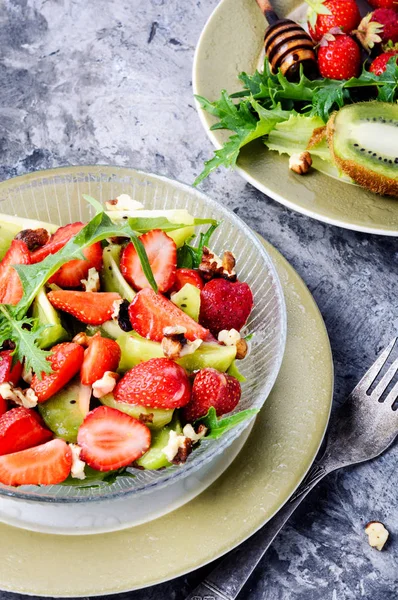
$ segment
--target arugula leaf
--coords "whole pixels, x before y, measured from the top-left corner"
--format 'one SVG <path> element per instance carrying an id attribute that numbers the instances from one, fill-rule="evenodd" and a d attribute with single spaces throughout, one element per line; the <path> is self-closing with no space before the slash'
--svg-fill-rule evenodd
<path id="1" fill-rule="evenodd" d="M 364 67 L 360 77 L 341 81 L 326 79 L 309 80 L 304 74 L 301 67 L 299 82 L 291 82 L 280 72 L 274 74 L 266 57 L 263 72 L 256 71 L 252 76 L 242 72 L 239 77 L 244 89 L 229 95 L 224 89 L 219 100 L 212 102 L 200 96 L 196 97 L 202 108 L 220 120 L 211 127 L 212 130 L 225 129 L 234 132 L 220 149 L 216 150 L 213 157 L 205 163 L 202 173 L 196 179 L 193 185 L 197 185 L 219 166 L 234 167 L 238 159 L 240 150 L 246 144 L 259 137 L 264 137 L 274 130 L 276 124 L 288 120 L 290 115 L 301 114 L 312 117 L 320 117 L 326 124 L 332 112 L 350 103 L 372 99 L 387 102 L 395 102 L 398 98 L 398 67 L 395 56 L 389 60 L 385 72 L 378 76 L 368 72 Z M 320 4 L 319 0 L 307 0 L 314 6 Z"/>
<path id="2" fill-rule="evenodd" d="M 203 417 L 199 419 L 196 423 L 203 423 L 209 430 L 204 439 L 217 439 L 228 431 L 244 421 L 251 418 L 260 411 L 257 409 L 248 409 L 227 417 L 221 418 L 219 419 L 216 414 L 214 407 L 210 407 L 208 413 Z"/>
<path id="3" fill-rule="evenodd" d="M 280 103 L 270 109 L 264 108 L 252 97 L 236 106 L 229 98 L 224 90 L 219 101 L 211 104 L 200 97 L 196 96 L 202 107 L 207 109 L 212 114 L 220 118 L 220 122 L 216 125 L 217 129 L 228 129 L 236 132 L 224 145 L 221 149 L 215 151 L 213 158 L 206 162 L 204 169 L 194 182 L 193 186 L 197 185 L 215 169 L 222 165 L 226 167 L 231 167 L 235 166 L 241 148 L 252 141 L 269 133 L 277 123 L 289 118 L 290 112 L 282 110 Z"/>
<path id="4" fill-rule="evenodd" d="M 119 236 L 130 238 L 136 249 L 144 272 L 153 289 L 157 292 L 157 288 L 145 249 L 137 234 L 132 228 L 128 222 L 122 225 L 113 223 L 99 203 L 98 213 L 62 248 L 57 253 L 48 255 L 44 260 L 38 263 L 29 265 L 15 265 L 25 293 L 13 312 L 14 316 L 19 317 L 24 316 L 38 291 L 55 272 L 64 264 L 73 259 L 84 259 L 83 250 L 89 246 L 110 237 Z M 84 195 L 85 199 L 91 198 Z"/>
<path id="5" fill-rule="evenodd" d="M 27 369 L 31 368 L 40 377 L 42 372 L 48 373 L 51 372 L 51 365 L 47 358 L 52 352 L 42 350 L 38 345 L 42 332 L 47 327 L 38 325 L 35 319 L 26 317 L 19 320 L 15 319 L 12 313 L 13 306 L 7 305 L 0 305 L 0 346 L 8 340 L 12 340 L 15 344 L 14 359 L 24 361 Z"/>
<path id="6" fill-rule="evenodd" d="M 206 232 L 200 234 L 199 245 L 196 247 L 191 246 L 185 242 L 184 245 L 177 250 L 177 264 L 178 268 L 198 268 L 202 260 L 203 250 L 203 246 L 208 246 L 211 236 L 220 223 L 216 221 L 214 221 Z"/>
<path id="7" fill-rule="evenodd" d="M 139 233 L 144 233 L 156 229 L 160 229 L 165 232 L 172 231 L 187 227 L 187 223 L 180 223 L 180 224 L 172 222 L 165 217 L 144 218 L 136 217 L 128 218 L 128 223 L 133 230 Z M 193 225 L 210 224 L 215 222 L 214 219 L 194 219 Z"/>

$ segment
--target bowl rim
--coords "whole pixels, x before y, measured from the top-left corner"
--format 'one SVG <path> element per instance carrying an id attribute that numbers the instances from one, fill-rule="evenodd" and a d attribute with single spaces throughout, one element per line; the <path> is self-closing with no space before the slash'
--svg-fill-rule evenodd
<path id="1" fill-rule="evenodd" d="M 0 182 L 0 214 L 1 208 L 2 192 L 10 186 L 18 187 L 23 183 L 28 184 L 37 179 L 43 179 L 53 176 L 79 173 L 85 170 L 100 171 L 105 168 L 114 171 L 132 175 L 136 174 L 169 183 L 190 194 L 194 194 L 204 202 L 208 203 L 227 215 L 229 219 L 241 229 L 262 256 L 265 263 L 273 280 L 275 292 L 280 308 L 280 330 L 278 355 L 267 382 L 261 407 L 264 405 L 274 385 L 280 370 L 286 346 L 287 326 L 287 313 L 284 295 L 281 283 L 275 267 L 269 254 L 252 229 L 237 215 L 231 210 L 191 185 L 170 177 L 156 174 L 129 167 L 106 164 L 100 164 L 92 165 L 87 164 L 66 166 L 40 170 L 12 177 Z M 176 481 L 184 478 L 200 469 L 206 457 L 201 460 L 186 465 L 179 471 L 174 471 L 169 477 L 130 489 L 107 493 L 100 496 L 60 497 L 56 495 L 37 498 L 28 493 L 0 487 L 0 495 L 19 501 L 26 501 L 34 503 L 68 504 L 83 503 L 96 503 L 119 499 L 138 493 L 150 493 L 153 488 L 160 489 L 168 484 L 170 480 Z M 229 446 L 256 417 L 253 416 L 231 430 L 234 434 L 225 446 L 220 445 L 213 454 L 215 456 Z"/>

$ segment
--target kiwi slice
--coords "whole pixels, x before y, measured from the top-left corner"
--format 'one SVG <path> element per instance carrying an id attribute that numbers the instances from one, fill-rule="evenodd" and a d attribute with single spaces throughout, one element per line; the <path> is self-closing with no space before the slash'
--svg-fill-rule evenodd
<path id="1" fill-rule="evenodd" d="M 171 301 L 190 317 L 197 322 L 199 321 L 200 303 L 200 290 L 192 284 L 187 283 L 177 292 L 171 295 Z"/>
<path id="2" fill-rule="evenodd" d="M 139 420 L 141 416 L 152 415 L 152 420 L 147 422 L 146 425 L 151 429 L 158 429 L 163 427 L 169 423 L 172 420 L 174 411 L 173 409 L 155 409 L 143 406 L 117 401 L 114 399 L 113 394 L 108 394 L 99 400 L 102 404 L 121 411 Z"/>
<path id="3" fill-rule="evenodd" d="M 360 185 L 376 193 L 389 195 L 398 196 L 398 104 L 375 102 L 364 102 L 346 106 L 332 115 L 327 124 L 327 137 L 330 150 L 334 161 L 338 167 Z"/>
<path id="4" fill-rule="evenodd" d="M 110 244 L 103 249 L 103 268 L 101 274 L 102 288 L 108 292 L 117 292 L 124 298 L 131 302 L 135 295 L 135 293 L 124 278 L 120 270 L 120 257 L 122 248 L 120 245 Z"/>

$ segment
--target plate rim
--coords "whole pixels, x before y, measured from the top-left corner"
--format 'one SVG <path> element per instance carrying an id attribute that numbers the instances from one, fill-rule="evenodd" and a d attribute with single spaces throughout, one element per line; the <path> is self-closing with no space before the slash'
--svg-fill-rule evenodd
<path id="1" fill-rule="evenodd" d="M 290 209 L 291 210 L 324 223 L 353 231 L 375 235 L 380 235 L 392 237 L 398 237 L 398 228 L 395 230 L 384 229 L 380 227 L 371 227 L 345 223 L 346 222 L 319 214 L 304 207 L 299 206 L 287 199 L 283 196 L 269 189 L 263 184 L 250 175 L 241 167 L 236 164 L 233 169 L 247 182 L 267 196 Z M 216 135 L 211 131 L 207 118 L 207 113 L 201 108 L 199 103 L 194 96 L 198 94 L 198 65 L 202 48 L 207 31 L 213 19 L 217 14 L 229 0 L 221 0 L 218 5 L 214 8 L 207 20 L 202 30 L 197 43 L 195 49 L 192 71 L 192 84 L 195 106 L 201 123 L 208 137 L 216 149 L 220 149 L 222 146 L 217 139 Z"/>

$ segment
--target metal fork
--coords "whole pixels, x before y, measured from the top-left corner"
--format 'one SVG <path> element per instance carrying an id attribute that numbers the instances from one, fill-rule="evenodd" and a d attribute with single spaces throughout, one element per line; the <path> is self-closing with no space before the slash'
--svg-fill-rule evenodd
<path id="1" fill-rule="evenodd" d="M 333 417 L 327 434 L 325 450 L 321 458 L 316 460 L 302 483 L 291 498 L 277 514 L 255 534 L 228 555 L 185 600 L 235 600 L 263 556 L 279 532 L 302 501 L 317 483 L 328 474 L 337 469 L 369 460 L 378 456 L 390 446 L 398 434 L 398 406 L 394 405 L 398 397 L 398 381 L 382 401 L 386 391 L 398 369 L 398 357 L 391 365 L 370 393 L 368 393 L 386 363 L 398 338 L 394 338 L 363 377 L 342 406 Z"/>

